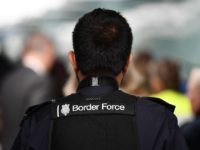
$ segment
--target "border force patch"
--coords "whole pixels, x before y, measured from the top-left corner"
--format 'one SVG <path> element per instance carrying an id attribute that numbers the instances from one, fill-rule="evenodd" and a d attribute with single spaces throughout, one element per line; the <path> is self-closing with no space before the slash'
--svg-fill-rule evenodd
<path id="1" fill-rule="evenodd" d="M 99 115 L 106 114 L 113 114 L 130 115 L 134 115 L 135 113 L 134 107 L 134 103 L 130 101 L 131 102 L 122 102 L 108 101 L 104 101 L 100 100 L 102 101 L 92 101 L 72 102 L 73 101 L 62 103 L 54 103 L 52 108 L 53 108 L 52 112 L 53 114 L 53 118 L 57 118 L 70 116 L 77 115 L 88 115 L 101 114 Z"/>

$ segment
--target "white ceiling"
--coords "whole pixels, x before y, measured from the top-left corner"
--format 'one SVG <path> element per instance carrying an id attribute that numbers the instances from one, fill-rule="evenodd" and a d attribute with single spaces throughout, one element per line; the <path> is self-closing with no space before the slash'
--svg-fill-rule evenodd
<path id="1" fill-rule="evenodd" d="M 68 1 L 66 0 L 1 0 L 0 3 L 0 26 L 7 25 L 12 25 L 20 21 L 25 18 L 36 17 L 40 16 L 46 12 L 50 9 L 56 9 L 60 7 L 65 3 Z"/>

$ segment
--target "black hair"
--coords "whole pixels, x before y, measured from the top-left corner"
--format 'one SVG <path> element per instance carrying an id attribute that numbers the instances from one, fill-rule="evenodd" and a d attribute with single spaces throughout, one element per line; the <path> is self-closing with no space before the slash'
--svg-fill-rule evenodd
<path id="1" fill-rule="evenodd" d="M 103 75 L 107 73 L 112 75 L 116 75 L 120 73 L 124 68 L 127 62 L 130 52 L 131 52 L 132 42 L 133 39 L 131 29 L 125 18 L 116 11 L 98 8 L 86 14 L 80 18 L 74 29 L 73 34 L 73 45 L 77 63 L 79 70 L 85 75 Z"/>

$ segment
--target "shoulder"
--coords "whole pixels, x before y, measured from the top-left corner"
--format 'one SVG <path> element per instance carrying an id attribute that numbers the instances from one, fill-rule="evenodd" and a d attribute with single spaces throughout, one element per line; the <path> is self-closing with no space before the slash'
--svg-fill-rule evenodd
<path id="1" fill-rule="evenodd" d="M 175 109 L 175 106 L 168 103 L 161 99 L 152 97 L 144 97 L 132 95 L 126 93 L 121 91 L 120 90 L 118 96 L 126 97 L 128 100 L 128 98 L 134 100 L 136 100 L 138 106 L 139 104 L 139 107 L 144 107 L 152 109 L 158 108 L 159 109 L 166 109 L 171 112 L 173 113 Z"/>
<path id="2" fill-rule="evenodd" d="M 45 109 L 47 109 L 50 104 L 53 103 L 54 100 L 50 100 L 52 101 L 48 101 L 37 105 L 34 105 L 30 107 L 26 110 L 24 115 L 25 117 L 29 117 L 36 113 L 37 113 Z"/>
<path id="3" fill-rule="evenodd" d="M 136 103 L 135 107 L 138 123 L 138 124 L 142 126 L 143 125 L 149 124 L 149 126 L 153 127 L 156 125 L 157 127 L 161 126 L 160 127 L 164 125 L 164 124 L 168 126 L 168 129 L 173 129 L 177 124 L 177 119 L 174 113 L 175 106 L 172 105 L 166 102 L 161 99 L 152 97 L 146 97 L 131 95 L 124 93 L 125 95 L 130 97 L 130 98 L 134 99 Z"/>
<path id="4" fill-rule="evenodd" d="M 50 114 L 51 106 L 51 105 L 53 101 L 52 99 L 51 101 L 47 101 L 43 103 L 36 105 L 34 105 L 30 107 L 25 111 L 24 116 L 20 124 L 21 127 L 25 122 L 32 120 L 34 118 L 36 118 L 36 120 L 44 118 Z"/>
<path id="5" fill-rule="evenodd" d="M 174 112 L 175 107 L 172 105 L 167 103 L 161 99 L 149 97 L 139 97 L 137 103 L 136 110 L 137 114 L 136 115 L 138 123 L 139 128 L 142 134 L 150 133 L 156 137 L 158 136 L 163 137 L 167 136 L 171 136 L 170 134 L 175 132 L 177 129 L 177 119 L 173 112 Z M 147 129 L 144 130 L 145 127 Z M 148 124 L 148 129 L 147 127 Z"/>
<path id="6" fill-rule="evenodd" d="M 144 103 L 153 105 L 155 107 L 161 107 L 166 109 L 173 113 L 175 109 L 175 106 L 170 104 L 159 98 L 151 97 L 141 97 L 138 99 L 144 102 Z"/>
<path id="7" fill-rule="evenodd" d="M 156 127 L 160 128 L 158 127 L 163 127 L 168 131 L 172 131 L 176 129 L 177 123 L 177 118 L 174 114 L 174 112 L 175 106 L 169 104 L 161 99 L 150 97 L 140 97 L 138 101 L 137 102 L 137 113 L 140 124 L 144 124 L 144 125 L 148 123 L 150 127 L 158 126 Z"/>
<path id="8" fill-rule="evenodd" d="M 157 98 L 149 97 L 144 97 L 125 94 L 136 101 L 136 118 L 138 126 L 139 134 L 144 135 L 153 135 L 151 136 L 143 136 L 141 137 L 145 142 L 147 139 L 152 140 L 157 140 L 151 137 L 153 136 L 155 137 L 159 136 L 163 136 L 164 137 L 169 134 L 174 132 L 177 128 L 177 119 L 175 115 L 173 113 L 175 108 L 176 107 L 170 104 L 169 104 L 161 99 Z M 159 131 L 162 130 L 162 132 Z M 148 129 L 147 127 L 148 125 Z"/>
<path id="9" fill-rule="evenodd" d="M 52 113 L 51 112 L 52 106 L 57 103 L 63 102 L 64 101 L 68 101 L 72 100 L 75 94 L 71 94 L 71 95 L 65 97 L 49 100 L 51 101 L 47 101 L 43 103 L 29 107 L 25 112 L 24 116 L 20 124 L 20 126 L 24 124 L 23 123 L 26 121 L 29 121 L 33 119 L 33 118 L 39 121 L 44 119 L 48 119 L 51 118 Z"/>

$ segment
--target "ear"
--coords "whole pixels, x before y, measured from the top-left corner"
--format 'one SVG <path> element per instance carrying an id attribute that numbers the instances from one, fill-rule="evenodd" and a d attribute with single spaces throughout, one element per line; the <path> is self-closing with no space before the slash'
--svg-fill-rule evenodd
<path id="1" fill-rule="evenodd" d="M 126 64 L 124 68 L 124 73 L 126 73 L 130 64 L 132 63 L 133 56 L 132 53 L 130 53 Z"/>
<path id="2" fill-rule="evenodd" d="M 71 52 L 68 52 L 67 56 L 69 61 L 72 66 L 72 68 L 76 71 L 77 70 L 77 66 L 75 54 L 73 51 L 69 51 Z"/>

